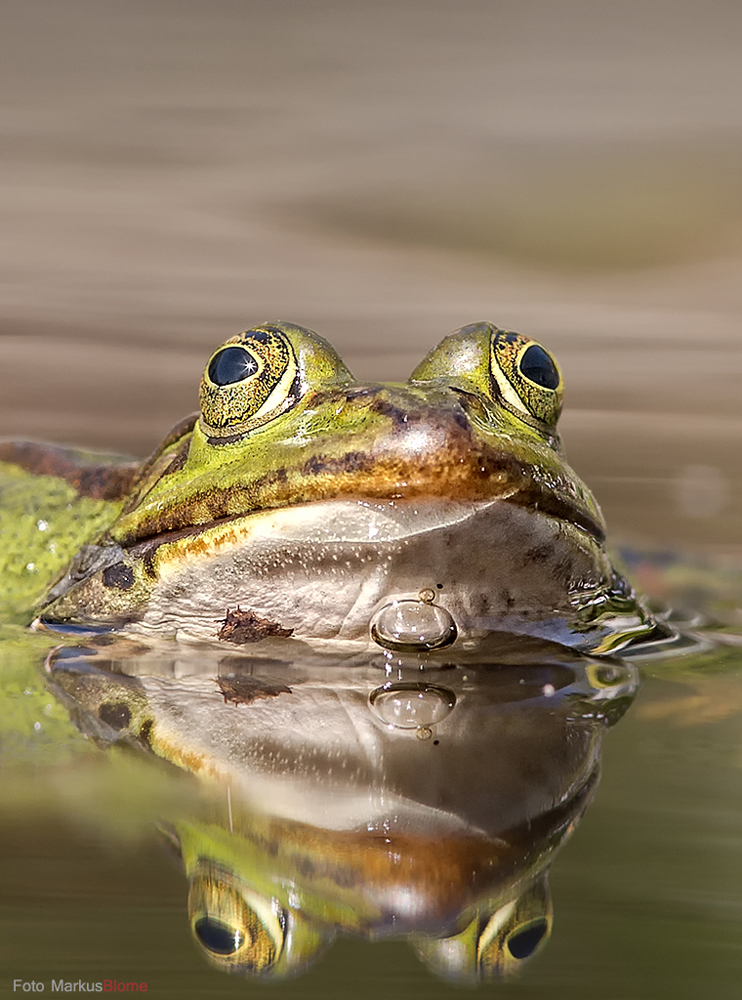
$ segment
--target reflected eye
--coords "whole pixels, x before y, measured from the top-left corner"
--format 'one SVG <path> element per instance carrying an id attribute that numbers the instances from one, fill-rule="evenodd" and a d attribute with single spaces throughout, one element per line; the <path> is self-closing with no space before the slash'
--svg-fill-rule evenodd
<path id="1" fill-rule="evenodd" d="M 246 432 L 269 421 L 295 404 L 299 397 L 297 361 L 290 342 L 280 330 L 270 328 L 247 331 L 220 348 L 211 358 L 201 382 L 200 395 L 202 425 L 210 436 L 224 437 Z"/>
<path id="2" fill-rule="evenodd" d="M 413 944 L 417 952 L 433 971 L 450 979 L 471 984 L 508 975 L 518 970 L 522 962 L 532 957 L 548 941 L 553 920 L 553 915 L 546 873 L 542 873 L 520 896 L 493 910 L 483 907 L 465 928 L 455 936 L 444 938 L 418 937 Z"/>
<path id="3" fill-rule="evenodd" d="M 486 978 L 507 974 L 515 970 L 520 963 L 532 957 L 549 936 L 553 917 L 546 873 L 543 874 L 520 898 L 502 907 L 490 917 L 480 936 L 478 946 L 478 961 L 481 975 Z"/>
<path id="4" fill-rule="evenodd" d="M 188 905 L 193 933 L 213 963 L 223 968 L 252 973 L 265 973 L 273 967 L 280 956 L 284 943 L 285 915 L 277 903 L 245 888 L 239 890 L 227 875 L 204 871 L 193 879 L 189 894 Z"/>
<path id="5" fill-rule="evenodd" d="M 507 938 L 506 945 L 510 953 L 515 959 L 522 960 L 528 958 L 535 952 L 548 930 L 548 922 L 544 919 L 536 921 L 524 929 L 518 929 Z"/>
<path id="6" fill-rule="evenodd" d="M 210 952 L 217 955 L 231 955 L 241 947 L 245 939 L 240 930 L 208 917 L 203 917 L 194 922 L 194 931 L 201 944 Z"/>
<path id="7" fill-rule="evenodd" d="M 550 427 L 555 425 L 561 411 L 563 392 L 562 377 L 555 360 L 539 343 L 519 334 L 496 331 L 492 336 L 490 361 L 493 389 L 505 405 L 520 416 Z"/>

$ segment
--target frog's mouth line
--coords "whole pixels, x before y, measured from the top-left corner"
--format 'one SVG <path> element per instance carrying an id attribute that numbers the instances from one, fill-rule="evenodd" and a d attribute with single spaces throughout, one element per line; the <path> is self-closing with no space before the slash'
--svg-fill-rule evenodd
<path id="1" fill-rule="evenodd" d="M 405 508 L 415 509 L 436 504 L 443 511 L 451 502 L 436 500 L 391 499 L 339 497 L 334 500 L 323 500 L 258 510 L 230 515 L 203 523 L 138 539 L 130 545 L 123 545 L 122 549 L 135 557 L 143 559 L 146 565 L 150 561 L 159 547 L 189 538 L 196 538 L 212 530 L 237 522 L 291 508 L 310 507 L 320 504 L 325 505 L 355 503 L 362 507 L 381 509 L 390 505 L 400 509 Z M 552 496 L 526 504 L 520 502 L 519 494 L 482 501 L 472 501 L 467 505 L 473 508 L 502 503 L 561 521 L 574 527 L 583 532 L 600 545 L 605 541 L 605 533 L 601 525 L 581 511 Z"/>
<path id="2" fill-rule="evenodd" d="M 228 469 L 194 463 L 187 476 L 179 454 L 175 456 L 172 467 L 164 470 L 150 491 L 146 483 L 141 494 L 133 496 L 111 531 L 111 540 L 125 548 L 162 536 L 177 537 L 175 533 L 201 531 L 232 518 L 315 502 L 347 501 L 482 502 L 500 500 L 554 517 L 577 527 L 600 544 L 605 538 L 600 516 L 591 497 L 568 466 L 546 445 L 534 444 L 515 455 L 512 440 L 495 429 L 486 433 L 475 427 L 458 401 L 446 398 L 431 406 L 404 406 L 388 398 L 389 392 L 376 394 L 365 407 L 391 424 L 387 431 L 355 437 L 346 448 L 336 444 L 329 452 L 321 437 L 283 441 L 275 453 L 268 451 L 257 469 L 234 459 Z"/>

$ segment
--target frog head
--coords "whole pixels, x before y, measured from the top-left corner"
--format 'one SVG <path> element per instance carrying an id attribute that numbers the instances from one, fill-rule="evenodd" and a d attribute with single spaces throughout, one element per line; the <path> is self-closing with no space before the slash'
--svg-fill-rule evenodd
<path id="1" fill-rule="evenodd" d="M 94 545 L 88 545 L 49 594 L 43 615 L 46 622 L 83 621 L 244 642 L 288 634 L 314 640 L 368 640 L 370 623 L 377 620 L 376 639 L 393 647 L 400 615 L 414 645 L 422 628 L 404 618 L 428 618 L 426 648 L 499 629 L 529 632 L 580 645 L 585 629 L 574 623 L 584 605 L 594 608 L 622 589 L 603 549 L 604 524 L 595 499 L 566 462 L 556 427 L 564 389 L 555 359 L 535 340 L 482 323 L 473 324 L 444 339 L 402 383 L 357 382 L 332 347 L 312 332 L 287 323 L 264 323 L 230 339 L 210 356 L 201 381 L 199 414 L 178 426 L 138 472 L 122 512 Z"/>

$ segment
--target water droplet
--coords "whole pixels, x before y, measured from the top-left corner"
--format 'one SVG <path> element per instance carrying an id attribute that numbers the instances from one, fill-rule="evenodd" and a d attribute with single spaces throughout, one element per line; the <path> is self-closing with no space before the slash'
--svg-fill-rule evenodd
<path id="1" fill-rule="evenodd" d="M 37 733 L 38 732 L 42 729 L 41 724 L 38 720 L 34 724 L 34 729 Z"/>
<path id="2" fill-rule="evenodd" d="M 40 518 L 37 522 L 37 529 L 40 531 L 47 531 L 49 526 L 47 521 Z"/>
<path id="3" fill-rule="evenodd" d="M 554 685 L 548 683 L 543 686 L 542 690 L 544 697 L 552 697 L 555 693 L 555 689 Z"/>
<path id="4" fill-rule="evenodd" d="M 418 595 L 418 599 L 422 602 L 427 604 L 431 604 L 435 601 L 436 593 L 431 589 L 427 588 L 420 591 Z"/>
<path id="5" fill-rule="evenodd" d="M 396 728 L 416 730 L 419 739 L 427 739 L 432 734 L 429 727 L 440 722 L 450 714 L 456 703 L 456 697 L 453 691 L 439 686 L 422 683 L 402 683 L 387 684 L 374 690 L 369 697 L 369 703 L 373 712 L 384 724 Z M 422 735 L 423 730 L 427 730 L 427 735 Z"/>
<path id="6" fill-rule="evenodd" d="M 415 732 L 416 738 L 422 741 L 430 739 L 432 735 L 432 731 L 429 727 L 425 726 L 420 726 Z"/>
<path id="7" fill-rule="evenodd" d="M 436 649 L 449 645 L 454 642 L 457 636 L 457 629 L 454 619 L 446 609 L 436 605 L 416 600 L 400 600 L 384 605 L 374 616 L 371 623 L 371 637 L 380 645 L 390 649 L 407 651 Z"/>

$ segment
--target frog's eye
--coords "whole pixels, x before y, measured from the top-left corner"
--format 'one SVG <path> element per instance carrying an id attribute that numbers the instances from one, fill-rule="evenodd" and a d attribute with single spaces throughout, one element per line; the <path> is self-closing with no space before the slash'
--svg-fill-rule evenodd
<path id="1" fill-rule="evenodd" d="M 208 368 L 208 377 L 212 384 L 221 387 L 243 381 L 258 374 L 262 368 L 259 357 L 242 347 L 226 347 L 219 351 L 212 359 Z"/>
<path id="2" fill-rule="evenodd" d="M 470 983 L 497 978 L 515 971 L 544 945 L 550 936 L 553 916 L 547 876 L 544 872 L 518 899 L 511 900 L 493 911 L 483 908 L 459 935 L 444 939 L 418 938 L 415 945 L 420 956 L 437 973 L 447 978 Z"/>
<path id="3" fill-rule="evenodd" d="M 243 333 L 216 351 L 209 361 L 201 382 L 200 399 L 202 421 L 208 431 L 217 436 L 225 436 L 246 431 L 265 423 L 294 405 L 299 397 L 296 357 L 289 341 L 280 330 L 267 328 Z"/>
<path id="4" fill-rule="evenodd" d="M 191 877 L 188 908 L 192 932 L 211 963 L 224 971 L 273 979 L 294 975 L 308 966 L 327 946 L 334 937 L 334 931 L 327 924 L 316 924 L 298 908 L 284 907 L 280 900 L 259 891 L 232 870 L 205 858 L 200 858 Z M 182 853 L 182 842 L 178 838 L 178 847 Z"/>
<path id="5" fill-rule="evenodd" d="M 500 927 L 498 919 L 500 913 L 495 913 L 480 936 L 478 947 L 478 962 L 481 975 L 486 978 L 513 972 L 519 964 L 532 957 L 546 941 L 550 933 L 551 923 L 547 916 L 539 916 L 533 919 L 508 921 L 506 927 Z"/>
<path id="6" fill-rule="evenodd" d="M 520 416 L 525 415 L 549 427 L 555 426 L 561 410 L 563 395 L 563 381 L 556 361 L 540 344 L 520 334 L 497 331 L 491 337 L 490 365 L 494 391 L 505 404 Z"/>
<path id="7" fill-rule="evenodd" d="M 244 888 L 239 890 L 226 879 L 212 873 L 203 872 L 193 879 L 188 900 L 188 906 L 193 934 L 213 963 L 229 970 L 260 974 L 269 972 L 278 960 L 284 945 L 286 918 L 279 904 Z"/>

